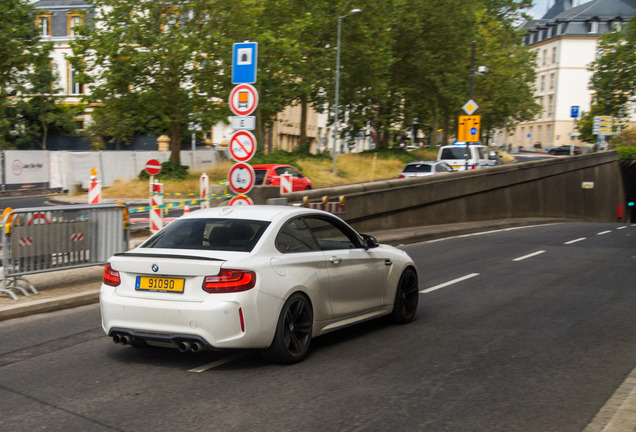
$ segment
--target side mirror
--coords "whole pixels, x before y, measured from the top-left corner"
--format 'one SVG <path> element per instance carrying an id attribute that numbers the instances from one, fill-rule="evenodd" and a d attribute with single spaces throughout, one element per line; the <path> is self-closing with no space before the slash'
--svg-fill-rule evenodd
<path id="1" fill-rule="evenodd" d="M 375 248 L 379 246 L 377 239 L 373 236 L 366 234 L 361 234 L 362 238 L 364 242 L 364 245 L 365 249 L 370 249 Z"/>

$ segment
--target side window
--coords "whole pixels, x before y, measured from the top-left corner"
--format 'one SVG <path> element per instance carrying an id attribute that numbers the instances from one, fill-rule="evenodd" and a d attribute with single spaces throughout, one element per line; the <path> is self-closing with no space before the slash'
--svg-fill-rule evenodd
<path id="1" fill-rule="evenodd" d="M 279 167 L 275 169 L 276 176 L 277 175 L 279 176 L 286 173 L 286 167 Z"/>
<path id="2" fill-rule="evenodd" d="M 341 227 L 326 218 L 321 218 L 307 217 L 305 220 L 318 242 L 320 249 L 325 250 L 352 249 L 358 247 L 355 237 L 355 233 L 351 232 L 345 231 L 346 227 Z"/>
<path id="3" fill-rule="evenodd" d="M 302 218 L 296 218 L 286 223 L 282 228 L 278 234 L 275 241 L 275 245 L 278 250 L 283 253 L 307 252 L 319 250 L 319 248 L 309 229 Z"/>

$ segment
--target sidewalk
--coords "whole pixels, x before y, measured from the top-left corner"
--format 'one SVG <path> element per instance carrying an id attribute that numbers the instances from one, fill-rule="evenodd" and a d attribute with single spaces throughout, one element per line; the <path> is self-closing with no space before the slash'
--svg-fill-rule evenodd
<path id="1" fill-rule="evenodd" d="M 0 321 L 41 313 L 70 308 L 98 302 L 103 269 L 102 265 L 75 269 L 61 270 L 25 276 L 35 287 L 39 294 L 30 294 L 27 298 L 21 292 L 15 292 L 20 300 L 14 300 L 8 295 L 0 292 Z M 406 228 L 373 232 L 379 242 L 396 246 L 405 244 L 461 235 L 515 227 L 564 222 L 569 221 L 564 219 L 533 218 L 471 222 Z M 133 248 L 140 244 L 146 237 L 133 236 L 129 247 Z"/>

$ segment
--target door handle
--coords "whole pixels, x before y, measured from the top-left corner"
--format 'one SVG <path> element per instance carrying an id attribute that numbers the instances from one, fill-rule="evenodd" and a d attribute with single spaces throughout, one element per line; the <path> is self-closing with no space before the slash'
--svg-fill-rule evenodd
<path id="1" fill-rule="evenodd" d="M 388 266 L 392 265 L 392 261 L 389 259 L 385 259 L 384 264 Z"/>
<path id="2" fill-rule="evenodd" d="M 329 260 L 331 263 L 336 265 L 340 263 L 342 259 L 339 257 L 333 256 L 329 258 Z"/>

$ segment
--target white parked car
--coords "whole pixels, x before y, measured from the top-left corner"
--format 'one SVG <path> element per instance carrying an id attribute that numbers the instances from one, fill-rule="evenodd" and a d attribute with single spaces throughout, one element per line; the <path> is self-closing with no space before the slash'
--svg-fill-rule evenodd
<path id="1" fill-rule="evenodd" d="M 289 206 L 238 206 L 213 208 L 189 213 L 169 224 L 137 248 L 111 257 L 105 268 L 100 300 L 103 329 L 116 343 L 175 347 L 183 351 L 231 348 L 259 348 L 268 360 L 293 364 L 307 356 L 311 338 L 355 323 L 388 314 L 399 324 L 413 320 L 418 304 L 418 277 L 414 263 L 405 252 L 387 245 L 379 245 L 373 237 L 359 234 L 337 216 L 321 211 Z"/>

